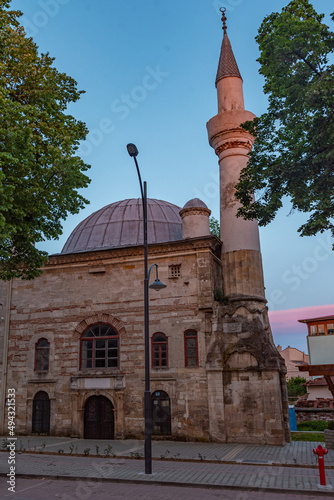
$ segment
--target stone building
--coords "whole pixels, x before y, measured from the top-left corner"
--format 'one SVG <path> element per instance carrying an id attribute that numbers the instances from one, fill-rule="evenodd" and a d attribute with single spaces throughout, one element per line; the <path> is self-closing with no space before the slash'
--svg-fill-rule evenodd
<path id="1" fill-rule="evenodd" d="M 300 373 L 299 367 L 303 365 L 308 364 L 309 360 L 308 356 L 305 352 L 293 347 L 288 346 L 288 347 L 284 349 L 278 344 L 277 349 L 285 362 L 287 372 L 286 375 L 287 380 L 296 377 L 302 377 L 306 379 L 306 380 L 310 380 L 310 375 L 306 372 Z"/>
<path id="2" fill-rule="evenodd" d="M 219 158 L 221 194 L 221 240 L 209 233 L 209 208 L 198 198 L 190 201 L 181 208 L 164 201 L 148 200 L 149 264 L 158 263 L 160 279 L 169 286 L 160 292 L 150 291 L 151 380 L 153 435 L 181 439 L 282 445 L 290 439 L 284 363 L 273 342 L 267 312 L 257 223 L 236 218 L 237 203 L 233 190 L 253 143 L 253 137 L 241 129 L 240 124 L 254 115 L 244 109 L 242 79 L 230 45 L 224 21 L 224 34 L 217 76 L 218 114 L 207 123 L 209 141 Z M 30 282 L 17 280 L 1 285 L 3 316 L 0 333 L 3 346 L 1 422 L 0 432 L 5 430 L 5 388 L 16 388 L 16 433 L 21 434 L 40 433 L 91 438 L 111 438 L 142 437 L 144 428 L 144 338 L 142 214 L 141 199 L 111 203 L 87 218 L 72 232 L 60 254 L 52 255 L 41 276 Z"/>
<path id="3" fill-rule="evenodd" d="M 333 395 L 330 391 L 326 379 L 323 377 L 317 377 L 312 380 L 309 380 L 304 384 L 307 388 L 307 400 L 330 400 L 334 401 Z M 331 377 L 332 384 L 334 384 L 334 376 Z"/>

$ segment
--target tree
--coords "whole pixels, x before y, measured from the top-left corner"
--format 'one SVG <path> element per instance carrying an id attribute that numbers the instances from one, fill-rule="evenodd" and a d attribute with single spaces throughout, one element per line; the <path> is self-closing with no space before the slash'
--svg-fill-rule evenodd
<path id="1" fill-rule="evenodd" d="M 77 90 L 77 84 L 75 80 L 63 73 L 58 72 L 53 66 L 54 59 L 48 53 L 39 55 L 38 48 L 31 38 L 28 38 L 18 20 L 22 12 L 9 10 L 11 0 L 0 0 L 0 104 L 2 112 L 0 119 L 0 279 L 8 280 L 14 277 L 30 280 L 40 274 L 42 265 L 47 261 L 47 253 L 39 250 L 35 247 L 36 243 L 51 239 L 57 239 L 62 232 L 62 221 L 69 214 L 76 214 L 88 202 L 77 190 L 86 187 L 90 181 L 84 173 L 89 167 L 75 154 L 81 140 L 85 139 L 87 132 L 86 124 L 65 113 L 68 103 L 77 101 L 83 92 Z"/>
<path id="2" fill-rule="evenodd" d="M 334 33 L 322 22 L 324 15 L 318 14 L 307 0 L 293 0 L 279 13 L 273 13 L 264 19 L 256 38 L 260 51 L 259 61 L 261 65 L 260 72 L 265 78 L 264 92 L 268 95 L 269 103 L 267 112 L 251 122 L 247 122 L 242 126 L 256 137 L 248 165 L 242 172 L 236 194 L 242 205 L 237 214 L 247 219 L 257 218 L 260 225 L 265 225 L 272 221 L 282 204 L 283 197 L 290 197 L 292 204 L 292 210 L 309 213 L 309 218 L 298 230 L 302 236 L 314 235 L 330 228 L 334 236 L 334 227 L 331 219 L 334 214 L 334 92 L 334 65 L 329 64 L 329 55 L 334 50 Z M 252 195 L 254 192 L 258 197 L 255 202 Z"/>
<path id="3" fill-rule="evenodd" d="M 216 236 L 220 239 L 220 227 L 219 222 L 215 217 L 211 216 L 209 220 L 210 232 L 211 235 L 215 235 Z"/>
<path id="4" fill-rule="evenodd" d="M 292 399 L 297 399 L 298 397 L 303 395 L 307 393 L 307 389 L 305 385 L 304 384 L 306 383 L 306 379 L 301 377 L 292 377 L 291 379 L 287 381 L 287 385 L 288 397 Z"/>

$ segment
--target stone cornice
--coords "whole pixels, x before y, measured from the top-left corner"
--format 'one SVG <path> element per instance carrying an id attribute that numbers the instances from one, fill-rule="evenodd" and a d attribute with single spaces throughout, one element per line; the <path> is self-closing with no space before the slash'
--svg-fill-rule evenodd
<path id="1" fill-rule="evenodd" d="M 182 219 L 187 216 L 192 215 L 196 216 L 199 215 L 203 215 L 209 217 L 211 214 L 211 210 L 207 209 L 209 208 L 199 207 L 188 207 L 190 208 L 185 208 L 180 211 L 180 215 L 182 218 Z"/>
<path id="2" fill-rule="evenodd" d="M 243 148 L 247 150 L 247 151 L 251 151 L 252 149 L 252 143 L 250 140 L 244 139 L 246 140 L 229 140 L 218 146 L 215 150 L 216 155 L 218 156 L 223 152 L 230 149 L 239 148 Z"/>
<path id="3" fill-rule="evenodd" d="M 48 263 L 44 267 L 46 270 L 51 267 L 63 264 L 84 263 L 88 263 L 111 260 L 115 258 L 123 258 L 143 256 L 144 252 L 143 244 L 136 246 L 94 250 L 85 252 L 81 252 L 66 254 L 58 254 L 50 255 Z M 207 249 L 215 253 L 220 251 L 221 243 L 219 239 L 212 235 L 202 237 L 194 238 L 158 244 L 153 244 L 149 245 L 149 257 L 155 255 L 159 255 L 163 256 L 171 253 L 189 251 L 195 251 L 199 249 Z"/>

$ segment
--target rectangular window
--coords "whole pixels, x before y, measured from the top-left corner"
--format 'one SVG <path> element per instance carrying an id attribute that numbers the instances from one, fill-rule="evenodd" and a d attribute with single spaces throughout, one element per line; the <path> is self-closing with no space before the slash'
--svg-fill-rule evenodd
<path id="1" fill-rule="evenodd" d="M 158 344 L 153 346 L 153 366 L 156 367 L 162 367 L 167 366 L 167 345 L 165 344 Z"/>
<path id="2" fill-rule="evenodd" d="M 160 362 L 161 364 L 159 365 L 164 367 L 167 366 L 167 345 L 165 344 L 166 345 L 161 345 Z"/>
<path id="3" fill-rule="evenodd" d="M 197 332 L 195 331 L 188 331 L 184 333 L 185 341 L 185 366 L 188 367 L 193 367 L 198 366 L 198 353 L 197 336 Z"/>
<path id="4" fill-rule="evenodd" d="M 331 324 L 327 324 L 327 331 L 328 335 L 334 335 L 334 325 L 333 323 Z"/>
<path id="5" fill-rule="evenodd" d="M 324 324 L 320 324 L 322 325 L 318 325 L 318 335 L 325 335 L 325 331 Z"/>
<path id="6" fill-rule="evenodd" d="M 169 266 L 169 278 L 177 278 L 181 277 L 181 265 L 173 265 Z"/>
<path id="7" fill-rule="evenodd" d="M 39 349 L 37 350 L 36 361 L 36 370 L 39 371 L 42 369 L 43 353 L 43 351 Z"/>
<path id="8" fill-rule="evenodd" d="M 42 370 L 44 371 L 48 371 L 49 363 L 49 358 L 48 360 L 49 352 L 50 351 L 46 350 L 44 352 Z"/>
<path id="9" fill-rule="evenodd" d="M 311 325 L 310 328 L 310 335 L 312 336 L 316 336 L 317 334 L 317 326 L 315 325 Z"/>
<path id="10" fill-rule="evenodd" d="M 155 333 L 152 338 L 152 363 L 153 367 L 167 367 L 168 353 L 168 341 L 166 336 L 162 333 Z"/>
<path id="11" fill-rule="evenodd" d="M 49 369 L 49 352 L 50 346 L 49 342 L 45 339 L 42 338 L 36 343 L 35 348 L 35 371 L 40 372 L 47 372 Z"/>
<path id="12" fill-rule="evenodd" d="M 117 332 L 111 325 L 100 323 L 87 328 L 81 338 L 81 369 L 92 368 L 118 368 L 119 362 L 118 358 L 119 352 L 119 337 Z"/>
<path id="13" fill-rule="evenodd" d="M 118 339 L 110 339 L 112 340 L 108 340 L 108 367 L 117 367 L 118 365 Z"/>
<path id="14" fill-rule="evenodd" d="M 82 368 L 92 368 L 92 341 L 85 341 L 83 342 L 82 343 Z"/>

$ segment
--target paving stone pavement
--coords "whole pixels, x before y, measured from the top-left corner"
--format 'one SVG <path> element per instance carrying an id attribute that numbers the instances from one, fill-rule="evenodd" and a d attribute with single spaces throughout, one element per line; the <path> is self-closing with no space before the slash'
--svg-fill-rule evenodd
<path id="1" fill-rule="evenodd" d="M 157 441 L 153 441 L 153 475 L 144 475 L 144 460 L 137 460 L 143 453 L 143 441 L 129 440 L 99 441 L 49 437 L 18 437 L 16 443 L 16 470 L 17 480 L 22 476 L 26 476 L 88 479 L 131 482 L 129 481 L 175 485 L 188 485 L 218 487 L 226 487 L 293 492 L 319 492 L 334 497 L 334 489 L 326 490 L 319 488 L 319 475 L 317 467 L 317 460 L 312 451 L 319 443 L 305 442 L 293 442 L 283 447 L 253 445 Z M 334 451 L 330 450 L 325 458 L 327 486 L 334 486 Z M 0 455 L 0 475 L 5 476 L 8 472 L 7 451 L 3 451 Z M 69 456 L 64 453 L 86 453 L 89 447 L 89 457 Z M 106 458 L 101 457 L 106 451 L 110 454 Z M 43 453 L 27 453 L 34 450 Z M 4 439 L 0 437 L 2 445 Z M 3 477 L 0 481 L 5 482 Z"/>
<path id="2" fill-rule="evenodd" d="M 188 460 L 211 461 L 276 464 L 306 465 L 317 466 L 317 459 L 312 450 L 320 444 L 316 442 L 294 441 L 283 447 L 277 446 L 251 445 L 227 443 L 229 444 L 171 441 L 161 440 L 152 442 L 152 454 L 154 458 L 168 458 Z M 48 453 L 63 453 L 82 454 L 89 449 L 89 455 L 104 455 L 107 449 L 109 456 L 140 458 L 144 452 L 144 442 L 140 440 L 90 440 L 61 437 L 39 436 L 16 436 L 16 451 L 40 451 Z M 326 466 L 334 466 L 334 450 L 330 450 L 325 459 Z M 0 440 L 0 445 L 4 444 L 6 437 L 2 436 Z"/>

